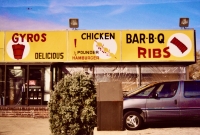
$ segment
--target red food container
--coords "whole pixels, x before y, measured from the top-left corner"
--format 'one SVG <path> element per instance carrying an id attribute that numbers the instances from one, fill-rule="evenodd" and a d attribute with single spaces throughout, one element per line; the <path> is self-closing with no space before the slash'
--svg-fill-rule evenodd
<path id="1" fill-rule="evenodd" d="M 24 53 L 25 45 L 21 44 L 17 43 L 19 44 L 13 44 L 12 46 L 14 58 L 18 60 L 21 59 L 22 59 L 23 53 Z"/>

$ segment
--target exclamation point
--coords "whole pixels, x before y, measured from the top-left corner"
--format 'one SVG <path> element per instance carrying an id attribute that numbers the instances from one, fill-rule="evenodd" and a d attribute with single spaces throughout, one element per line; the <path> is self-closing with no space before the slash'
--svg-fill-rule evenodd
<path id="1" fill-rule="evenodd" d="M 76 41 L 78 40 L 74 39 L 74 44 L 76 49 Z"/>

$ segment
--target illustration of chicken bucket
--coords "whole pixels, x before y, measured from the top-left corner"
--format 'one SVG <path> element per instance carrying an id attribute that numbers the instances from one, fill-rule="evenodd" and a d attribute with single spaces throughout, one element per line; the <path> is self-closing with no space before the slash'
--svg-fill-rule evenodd
<path id="1" fill-rule="evenodd" d="M 22 59 L 23 53 L 24 53 L 25 45 L 21 44 L 17 43 L 19 44 L 13 44 L 12 46 L 14 58 L 18 60 L 21 59 Z"/>

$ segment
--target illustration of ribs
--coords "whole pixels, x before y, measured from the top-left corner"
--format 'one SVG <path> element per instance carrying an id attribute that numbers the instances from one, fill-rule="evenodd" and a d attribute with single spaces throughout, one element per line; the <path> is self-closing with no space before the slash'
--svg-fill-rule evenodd
<path id="1" fill-rule="evenodd" d="M 184 44 L 179 40 L 175 37 L 171 40 L 171 43 L 178 47 L 181 52 L 184 53 L 186 50 L 187 52 L 187 48 L 188 49 L 186 45 Z"/>

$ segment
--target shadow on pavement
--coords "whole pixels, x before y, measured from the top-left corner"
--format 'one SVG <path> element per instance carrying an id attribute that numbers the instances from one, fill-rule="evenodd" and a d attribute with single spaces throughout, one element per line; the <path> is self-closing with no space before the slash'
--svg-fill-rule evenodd
<path id="1" fill-rule="evenodd" d="M 181 127 L 200 127 L 200 121 L 188 121 L 186 122 L 164 122 L 150 123 L 146 123 L 143 127 L 142 129 L 155 128 L 166 128 Z"/>

